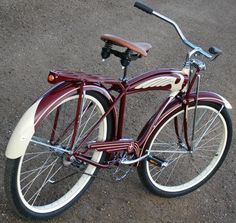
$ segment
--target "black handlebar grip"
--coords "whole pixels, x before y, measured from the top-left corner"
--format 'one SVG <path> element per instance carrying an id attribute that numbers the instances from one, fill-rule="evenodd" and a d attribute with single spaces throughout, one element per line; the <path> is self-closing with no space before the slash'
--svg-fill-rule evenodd
<path id="1" fill-rule="evenodd" d="M 215 56 L 211 59 L 212 61 L 215 60 L 220 54 L 221 56 L 222 52 L 219 48 L 214 47 L 210 47 L 208 51 L 210 52 L 208 53 L 211 53 L 213 55 Z"/>
<path id="2" fill-rule="evenodd" d="M 210 47 L 208 51 L 212 54 L 214 55 L 218 55 L 222 54 L 222 51 L 218 48 L 214 47 Z"/>
<path id="3" fill-rule="evenodd" d="M 137 1 L 136 3 L 135 1 L 134 7 L 136 7 L 141 10 L 142 10 L 147 13 L 150 14 L 152 14 L 153 10 L 153 9 L 146 5 L 141 2 Z"/>

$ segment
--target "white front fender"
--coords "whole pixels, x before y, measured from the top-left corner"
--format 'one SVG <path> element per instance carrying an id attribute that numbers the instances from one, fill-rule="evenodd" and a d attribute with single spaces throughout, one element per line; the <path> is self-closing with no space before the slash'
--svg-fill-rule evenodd
<path id="1" fill-rule="evenodd" d="M 227 109 L 232 109 L 232 106 L 229 101 L 222 96 L 218 94 L 215 95 L 217 95 L 221 98 L 224 104 Z"/>
<path id="2" fill-rule="evenodd" d="M 13 133 L 8 143 L 8 145 L 5 153 L 6 157 L 10 159 L 14 159 L 18 158 L 24 154 L 29 143 L 35 131 L 34 124 L 35 114 L 38 106 L 41 100 L 39 99 L 26 111 L 18 123 L 16 127 L 13 132 Z"/>

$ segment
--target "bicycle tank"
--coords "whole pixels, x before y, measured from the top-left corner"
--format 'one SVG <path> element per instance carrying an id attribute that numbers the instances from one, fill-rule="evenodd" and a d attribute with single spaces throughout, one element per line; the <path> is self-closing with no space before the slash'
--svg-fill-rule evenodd
<path id="1" fill-rule="evenodd" d="M 188 80 L 188 75 L 184 71 L 180 71 L 176 69 L 172 68 L 161 68 L 146 72 L 135 77 L 131 79 L 127 82 L 128 87 L 128 92 L 138 91 L 151 90 L 162 90 L 171 91 L 173 92 L 182 90 L 186 87 Z"/>

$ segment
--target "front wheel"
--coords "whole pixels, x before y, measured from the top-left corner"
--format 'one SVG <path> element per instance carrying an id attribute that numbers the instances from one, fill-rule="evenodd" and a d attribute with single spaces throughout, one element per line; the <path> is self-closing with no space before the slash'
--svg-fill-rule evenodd
<path id="1" fill-rule="evenodd" d="M 167 197 L 174 197 L 183 195 L 193 191 L 206 182 L 217 170 L 223 162 L 230 147 L 232 136 L 232 123 L 227 110 L 224 106 L 215 103 L 205 102 L 199 102 L 197 108 L 195 127 L 195 133 L 192 142 L 192 134 L 194 110 L 195 106 L 193 104 L 188 107 L 188 139 L 192 146 L 192 150 L 188 151 L 185 140 L 183 124 L 184 112 L 182 108 L 177 109 L 167 116 L 163 122 L 156 128 L 149 141 L 147 152 L 148 153 L 157 160 L 159 160 L 159 165 L 155 165 L 145 159 L 140 165 L 138 169 L 139 177 L 146 187 L 152 192 L 160 196 Z"/>
<path id="2" fill-rule="evenodd" d="M 17 159 L 7 159 L 5 173 L 5 189 L 9 202 L 15 211 L 22 217 L 34 219 L 47 219 L 56 216 L 72 205 L 85 191 L 91 183 L 97 170 L 95 166 L 76 160 L 72 162 L 67 159 L 68 155 L 66 151 L 70 152 L 72 143 L 72 139 L 75 123 L 75 117 L 78 101 L 78 95 L 76 94 L 65 99 L 42 120 L 40 124 L 36 127 L 35 132 L 24 154 Z M 81 113 L 79 116 L 77 132 L 74 142 L 75 146 L 82 140 L 93 126 L 103 115 L 109 109 L 109 102 L 105 97 L 98 93 L 91 91 L 87 91 L 84 95 L 81 107 Z M 112 132 L 113 119 L 110 113 L 93 132 L 86 142 L 95 141 L 104 141 L 111 138 Z M 95 151 L 88 151 L 85 155 L 95 162 L 100 163 L 103 161 L 105 153 Z M 85 147 L 80 149 L 86 149 L 86 143 Z"/>

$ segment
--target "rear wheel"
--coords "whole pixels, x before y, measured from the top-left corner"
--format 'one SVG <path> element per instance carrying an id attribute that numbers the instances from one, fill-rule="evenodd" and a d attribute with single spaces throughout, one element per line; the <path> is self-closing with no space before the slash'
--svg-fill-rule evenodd
<path id="1" fill-rule="evenodd" d="M 229 149 L 232 137 L 232 125 L 230 117 L 225 107 L 219 104 L 204 102 L 198 102 L 194 139 L 191 142 L 191 136 L 193 123 L 194 105 L 190 105 L 188 109 L 188 122 L 189 142 L 193 145 L 193 149 L 189 152 L 186 145 L 183 128 L 183 121 L 184 113 L 183 109 L 179 109 L 171 113 L 156 129 L 150 139 L 147 151 L 154 158 L 159 161 L 157 165 L 152 164 L 153 162 L 146 160 L 142 162 L 138 169 L 138 172 L 141 180 L 148 189 L 158 195 L 166 197 L 171 197 L 180 196 L 190 192 L 196 189 L 208 180 L 216 171 L 222 163 Z"/>
<path id="2" fill-rule="evenodd" d="M 68 161 L 66 152 L 71 150 L 71 145 L 78 99 L 78 95 L 74 95 L 66 99 L 45 117 L 36 129 L 24 155 L 19 158 L 14 160 L 8 159 L 7 161 L 5 175 L 5 189 L 10 202 L 17 213 L 26 218 L 41 219 L 46 219 L 59 214 L 72 205 L 85 191 L 91 183 L 97 170 L 97 167 L 80 161 Z M 88 91 L 84 94 L 80 118 L 78 122 L 78 127 L 75 139 L 75 146 L 84 138 L 86 134 L 99 119 L 109 108 L 109 103 L 103 96 L 95 92 Z M 90 141 L 104 141 L 111 138 L 112 130 L 113 115 L 109 114 L 94 131 L 80 150 L 86 149 L 86 143 Z M 103 162 L 105 153 L 96 151 L 88 151 L 85 155 L 96 162 Z"/>

